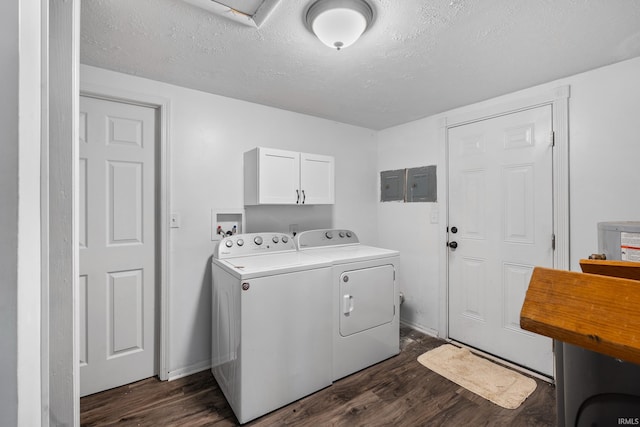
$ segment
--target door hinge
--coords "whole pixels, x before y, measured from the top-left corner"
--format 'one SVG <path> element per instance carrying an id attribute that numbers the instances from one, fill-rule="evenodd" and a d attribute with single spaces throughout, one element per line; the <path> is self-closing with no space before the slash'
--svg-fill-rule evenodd
<path id="1" fill-rule="evenodd" d="M 552 234 L 552 242 L 551 240 L 552 246 L 552 250 L 555 250 L 556 248 L 556 238 L 555 234 Z"/>
<path id="2" fill-rule="evenodd" d="M 555 132 L 553 131 L 551 131 L 550 135 L 551 147 L 555 147 Z"/>

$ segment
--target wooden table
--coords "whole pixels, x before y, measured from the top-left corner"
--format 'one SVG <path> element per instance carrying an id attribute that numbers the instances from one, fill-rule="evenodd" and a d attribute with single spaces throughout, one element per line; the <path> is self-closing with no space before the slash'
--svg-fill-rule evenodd
<path id="1" fill-rule="evenodd" d="M 619 261 L 593 260 L 580 260 L 584 273 L 556 270 L 538 267 L 534 269 L 521 312 L 520 322 L 521 328 L 616 358 L 635 363 L 640 365 L 640 263 Z"/>

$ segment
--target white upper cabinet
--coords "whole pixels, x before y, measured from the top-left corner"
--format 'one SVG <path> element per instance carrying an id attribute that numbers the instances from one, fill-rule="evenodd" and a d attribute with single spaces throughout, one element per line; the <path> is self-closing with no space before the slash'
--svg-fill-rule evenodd
<path id="1" fill-rule="evenodd" d="M 299 184 L 300 168 L 299 153 L 259 147 L 244 154 L 245 194 L 245 205 L 268 204 L 295 204 L 300 194 Z"/>
<path id="2" fill-rule="evenodd" d="M 245 205 L 274 204 L 302 205 L 307 204 L 334 204 L 334 158 L 330 156 L 303 153 L 259 147 L 244 153 L 244 169 Z"/>
<path id="3" fill-rule="evenodd" d="M 332 156 L 304 153 L 300 153 L 300 188 L 302 197 L 301 204 L 333 204 L 335 192 L 334 177 L 334 159 Z"/>

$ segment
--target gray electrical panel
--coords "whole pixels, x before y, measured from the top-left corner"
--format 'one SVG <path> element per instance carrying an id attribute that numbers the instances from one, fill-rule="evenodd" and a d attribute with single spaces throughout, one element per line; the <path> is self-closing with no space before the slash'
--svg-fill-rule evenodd
<path id="1" fill-rule="evenodd" d="M 413 202 L 437 202 L 437 196 L 436 165 L 422 167 L 385 171 L 380 172 L 381 198 L 382 202 L 394 201 Z"/>
<path id="2" fill-rule="evenodd" d="M 394 201 L 404 201 L 405 185 L 405 169 L 399 169 L 401 170 L 384 171 L 380 172 L 381 192 L 381 202 Z"/>
<path id="3" fill-rule="evenodd" d="M 437 202 L 436 165 L 421 167 L 407 169 L 407 176 L 406 193 L 405 202 Z"/>

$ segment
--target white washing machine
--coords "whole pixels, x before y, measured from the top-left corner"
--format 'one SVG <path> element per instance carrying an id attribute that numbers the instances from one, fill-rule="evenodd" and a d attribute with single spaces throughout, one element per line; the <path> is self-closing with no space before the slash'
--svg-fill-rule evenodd
<path id="1" fill-rule="evenodd" d="M 331 280 L 332 294 L 333 340 L 333 379 L 336 380 L 393 356 L 399 353 L 399 297 L 398 280 L 399 252 L 360 244 L 355 232 L 348 230 L 313 230 L 302 232 L 295 236 L 296 245 L 301 252 L 330 260 L 333 267 Z"/>
<path id="2" fill-rule="evenodd" d="M 240 423 L 244 423 L 332 384 L 332 334 L 333 322 L 331 314 L 332 291 L 327 284 L 331 279 L 331 266 L 328 260 L 297 251 L 293 239 L 282 233 L 254 233 L 236 235 L 222 239 L 216 248 L 212 261 L 212 372 Z"/>

